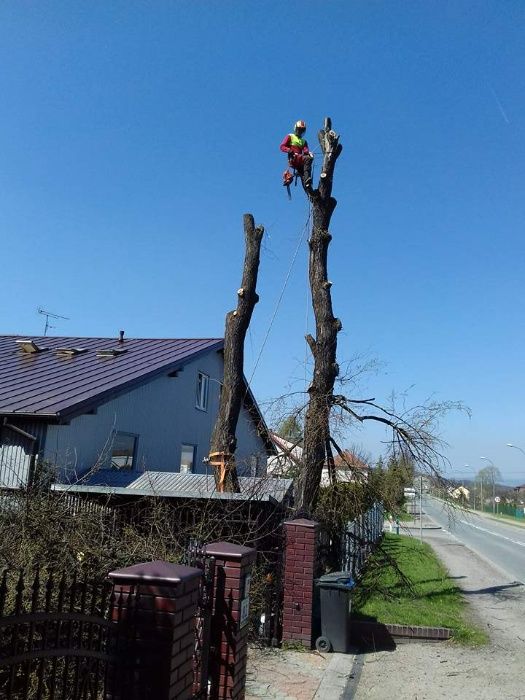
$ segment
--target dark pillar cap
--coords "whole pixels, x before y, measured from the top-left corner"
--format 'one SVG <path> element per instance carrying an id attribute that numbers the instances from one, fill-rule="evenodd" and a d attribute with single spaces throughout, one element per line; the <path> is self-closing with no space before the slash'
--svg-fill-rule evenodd
<path id="1" fill-rule="evenodd" d="M 247 556 L 256 554 L 256 549 L 249 547 L 221 541 L 209 544 L 204 547 L 204 549 L 207 555 L 221 558 L 234 559 L 240 559 Z"/>
<path id="2" fill-rule="evenodd" d="M 141 582 L 152 583 L 177 584 L 202 575 L 202 571 L 197 568 L 174 564 L 163 561 L 151 561 L 153 562 L 141 563 L 110 572 L 108 575 L 110 579 L 119 579 L 129 581 L 135 583 Z"/>

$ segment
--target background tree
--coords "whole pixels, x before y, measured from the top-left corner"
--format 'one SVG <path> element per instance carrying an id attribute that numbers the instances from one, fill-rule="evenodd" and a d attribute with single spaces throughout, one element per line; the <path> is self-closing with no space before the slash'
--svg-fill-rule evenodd
<path id="1" fill-rule="evenodd" d="M 400 508 L 404 502 L 404 488 L 408 487 L 413 485 L 414 473 L 414 466 L 411 460 L 405 456 L 391 456 L 388 461 L 386 470 L 384 472 L 380 492 L 382 501 L 388 509 L 394 511 Z"/>
<path id="2" fill-rule="evenodd" d="M 475 478 L 475 482 L 482 506 L 488 497 L 493 499 L 495 495 L 495 489 L 497 481 L 501 481 L 502 477 L 500 471 L 496 465 L 490 465 L 479 470 Z"/>
<path id="3" fill-rule="evenodd" d="M 301 446 L 303 441 L 303 426 L 297 414 L 291 414 L 282 419 L 275 432 L 278 435 L 289 442 Z"/>

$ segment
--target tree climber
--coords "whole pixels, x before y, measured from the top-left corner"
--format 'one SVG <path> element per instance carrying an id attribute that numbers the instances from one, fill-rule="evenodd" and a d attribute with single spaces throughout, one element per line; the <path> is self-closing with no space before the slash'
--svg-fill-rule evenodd
<path id="1" fill-rule="evenodd" d="M 307 141 L 303 137 L 306 130 L 306 123 L 302 120 L 298 120 L 294 126 L 294 132 L 286 135 L 280 146 L 280 150 L 288 154 L 288 164 L 302 180 L 305 188 L 308 192 L 312 190 L 311 168 L 312 164 L 313 156 L 309 149 Z M 294 178 L 288 170 L 283 175 L 283 184 L 288 187 Z"/>

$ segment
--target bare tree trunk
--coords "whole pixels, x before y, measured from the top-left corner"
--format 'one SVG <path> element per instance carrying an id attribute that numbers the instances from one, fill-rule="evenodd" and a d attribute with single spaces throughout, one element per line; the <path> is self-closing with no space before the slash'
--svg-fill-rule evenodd
<path id="1" fill-rule="evenodd" d="M 327 254 L 331 236 L 328 229 L 337 201 L 331 196 L 335 163 L 342 150 L 338 136 L 331 128 L 331 121 L 328 117 L 318 136 L 323 155 L 322 169 L 317 190 L 310 190 L 302 184 L 312 204 L 312 228 L 309 244 L 309 277 L 316 327 L 316 339 L 309 335 L 305 336 L 314 358 L 314 369 L 312 382 L 309 388 L 309 402 L 304 427 L 303 468 L 299 477 L 296 498 L 296 511 L 310 514 L 316 506 L 323 466 L 327 458 L 333 457 L 327 454 L 330 436 L 329 424 L 330 410 L 333 403 L 333 388 L 339 369 L 336 360 L 337 334 L 342 328 L 341 321 L 333 316 L 331 293 L 331 283 L 328 279 L 327 266 Z"/>
<path id="2" fill-rule="evenodd" d="M 253 215 L 245 213 L 244 220 L 245 244 L 246 248 L 241 288 L 237 291 L 238 297 L 237 309 L 226 314 L 224 353 L 224 377 L 218 413 L 211 440 L 209 461 L 215 468 L 215 480 L 218 491 L 239 492 L 239 484 L 234 455 L 237 443 L 236 434 L 237 423 L 246 389 L 243 371 L 244 367 L 244 341 L 254 308 L 259 299 L 256 291 L 256 287 L 260 256 L 260 247 L 264 230 L 262 226 L 255 227 Z"/>

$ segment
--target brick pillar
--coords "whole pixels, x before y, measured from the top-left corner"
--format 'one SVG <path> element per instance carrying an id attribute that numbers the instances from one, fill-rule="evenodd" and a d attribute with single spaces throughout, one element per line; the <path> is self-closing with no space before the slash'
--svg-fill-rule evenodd
<path id="1" fill-rule="evenodd" d="M 249 597 L 247 589 L 252 568 L 256 558 L 256 549 L 223 542 L 211 543 L 205 547 L 206 555 L 215 557 L 214 606 L 211 627 L 211 646 L 209 666 L 210 688 L 209 700 L 243 700 L 245 695 L 248 625 L 247 617 L 249 605 L 246 601 Z M 241 619 L 241 602 L 244 615 Z"/>
<path id="2" fill-rule="evenodd" d="M 105 696 L 106 700 L 189 700 L 192 696 L 193 670 L 192 666 L 195 641 L 195 617 L 202 573 L 199 569 L 160 561 L 155 561 L 136 565 L 111 572 L 109 576 L 113 583 L 114 598 L 112 616 L 115 623 L 116 665 L 115 681 Z"/>
<path id="3" fill-rule="evenodd" d="M 308 648 L 312 648 L 313 636 L 314 577 L 317 567 L 317 554 L 319 531 L 319 525 L 314 521 L 303 519 L 296 519 L 284 523 L 285 529 L 285 551 L 283 621 L 283 642 L 289 641 L 300 642 Z"/>

